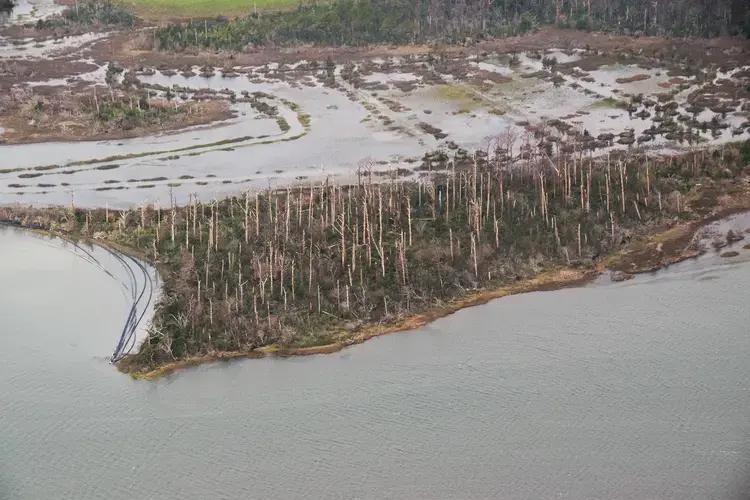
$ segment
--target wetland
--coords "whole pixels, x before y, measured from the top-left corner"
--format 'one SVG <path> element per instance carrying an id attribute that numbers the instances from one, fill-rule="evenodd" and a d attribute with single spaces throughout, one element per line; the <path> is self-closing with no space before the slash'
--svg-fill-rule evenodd
<path id="1" fill-rule="evenodd" d="M 0 461 L 0 498 L 552 498 L 740 498 L 747 486 L 747 374 L 746 284 L 750 263 L 750 46 L 748 6 L 679 1 L 668 4 L 636 1 L 631 9 L 603 1 L 472 4 L 367 0 L 291 5 L 285 0 L 264 0 L 250 8 L 235 0 L 179 2 L 172 0 L 99 1 L 14 0 L 0 21 L 0 330 L 0 442 L 13 460 Z"/>

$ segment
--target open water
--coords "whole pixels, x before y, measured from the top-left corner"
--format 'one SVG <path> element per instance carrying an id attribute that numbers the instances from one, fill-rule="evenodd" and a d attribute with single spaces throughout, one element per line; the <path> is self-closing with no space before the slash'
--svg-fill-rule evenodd
<path id="1" fill-rule="evenodd" d="M 682 264 L 662 273 L 617 284 L 603 281 L 584 288 L 514 296 L 460 312 L 420 330 L 385 336 L 335 354 L 291 359 L 249 360 L 196 367 L 152 382 L 135 381 L 117 372 L 106 360 L 117 340 L 129 304 L 118 283 L 56 241 L 15 230 L 0 229 L 0 500 L 283 499 L 638 499 L 746 499 L 750 444 L 750 311 L 750 266 L 744 256 L 729 261 L 716 258 Z"/>

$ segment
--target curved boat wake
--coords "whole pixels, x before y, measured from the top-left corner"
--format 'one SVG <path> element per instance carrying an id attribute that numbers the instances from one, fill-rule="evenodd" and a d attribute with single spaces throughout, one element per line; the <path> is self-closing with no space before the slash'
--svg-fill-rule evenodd
<path id="1" fill-rule="evenodd" d="M 129 291 L 132 304 L 121 333 L 119 341 L 110 359 L 110 363 L 115 363 L 130 353 L 136 345 L 137 331 L 152 301 L 154 293 L 154 286 L 152 278 L 145 265 L 138 260 L 130 256 L 124 256 L 107 248 L 104 249 L 116 258 L 127 272 L 130 287 L 123 282 L 124 289 Z M 143 278 L 139 280 L 137 274 Z"/>
<path id="2" fill-rule="evenodd" d="M 56 229 L 39 225 L 26 225 L 17 220 L 7 219 L 0 219 L 0 225 L 33 230 L 40 230 L 60 235 L 64 247 L 85 261 L 97 267 L 110 277 L 119 283 L 130 305 L 118 342 L 112 354 L 109 358 L 110 363 L 115 363 L 131 353 L 136 346 L 137 340 L 137 332 L 148 310 L 154 299 L 154 281 L 148 268 L 144 263 L 133 257 L 119 253 L 103 245 L 98 247 L 108 254 L 124 269 L 125 278 L 119 277 L 105 267 L 93 253 L 80 244 L 66 237 L 64 232 Z"/>

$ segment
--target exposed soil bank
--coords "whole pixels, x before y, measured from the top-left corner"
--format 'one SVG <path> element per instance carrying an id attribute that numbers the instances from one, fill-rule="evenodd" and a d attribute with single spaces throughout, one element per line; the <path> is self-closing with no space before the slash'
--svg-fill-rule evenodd
<path id="1" fill-rule="evenodd" d="M 697 232 L 712 223 L 735 214 L 750 210 L 750 203 L 745 197 L 731 205 L 701 219 L 673 225 L 665 225 L 635 241 L 621 252 L 607 256 L 593 268 L 564 268 L 545 271 L 537 276 L 510 286 L 489 290 L 482 290 L 463 298 L 392 323 L 371 325 L 352 332 L 339 332 L 343 335 L 348 335 L 345 340 L 325 345 L 309 347 L 291 347 L 265 346 L 248 352 L 228 351 L 176 361 L 148 371 L 134 369 L 128 358 L 124 359 L 117 365 L 119 370 L 137 379 L 151 380 L 188 367 L 206 363 L 244 358 L 285 357 L 335 353 L 349 346 L 359 344 L 382 335 L 416 329 L 466 308 L 485 304 L 495 299 L 517 294 L 542 291 L 552 291 L 587 285 L 605 272 L 626 270 L 630 274 L 653 272 L 673 264 L 697 257 L 705 252 L 701 249 L 690 248 L 690 244 Z M 656 257 L 659 263 L 654 265 Z"/>

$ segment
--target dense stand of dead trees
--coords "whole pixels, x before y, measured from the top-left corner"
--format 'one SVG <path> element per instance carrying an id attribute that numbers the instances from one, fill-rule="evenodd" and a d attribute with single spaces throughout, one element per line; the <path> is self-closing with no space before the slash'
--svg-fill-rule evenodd
<path id="1" fill-rule="evenodd" d="M 534 275 L 547 265 L 576 265 L 622 244 L 633 228 L 658 222 L 686 211 L 685 196 L 698 179 L 725 177 L 740 173 L 739 161 L 729 148 L 719 159 L 704 150 L 673 158 L 651 158 L 634 155 L 596 158 L 532 155 L 527 161 L 505 165 L 479 157 L 467 166 L 452 165 L 449 171 L 424 182 L 377 183 L 367 180 L 351 187 L 330 182 L 206 201 L 192 195 L 187 206 L 144 206 L 128 211 L 76 209 L 69 223 L 89 235 L 104 232 L 105 237 L 131 246 L 153 257 L 165 271 L 163 296 L 155 316 L 152 336 L 139 354 L 144 367 L 166 360 L 220 350 L 250 349 L 271 343 L 309 345 L 331 342 L 330 332 L 411 314 L 486 287 L 496 286 Z"/>

